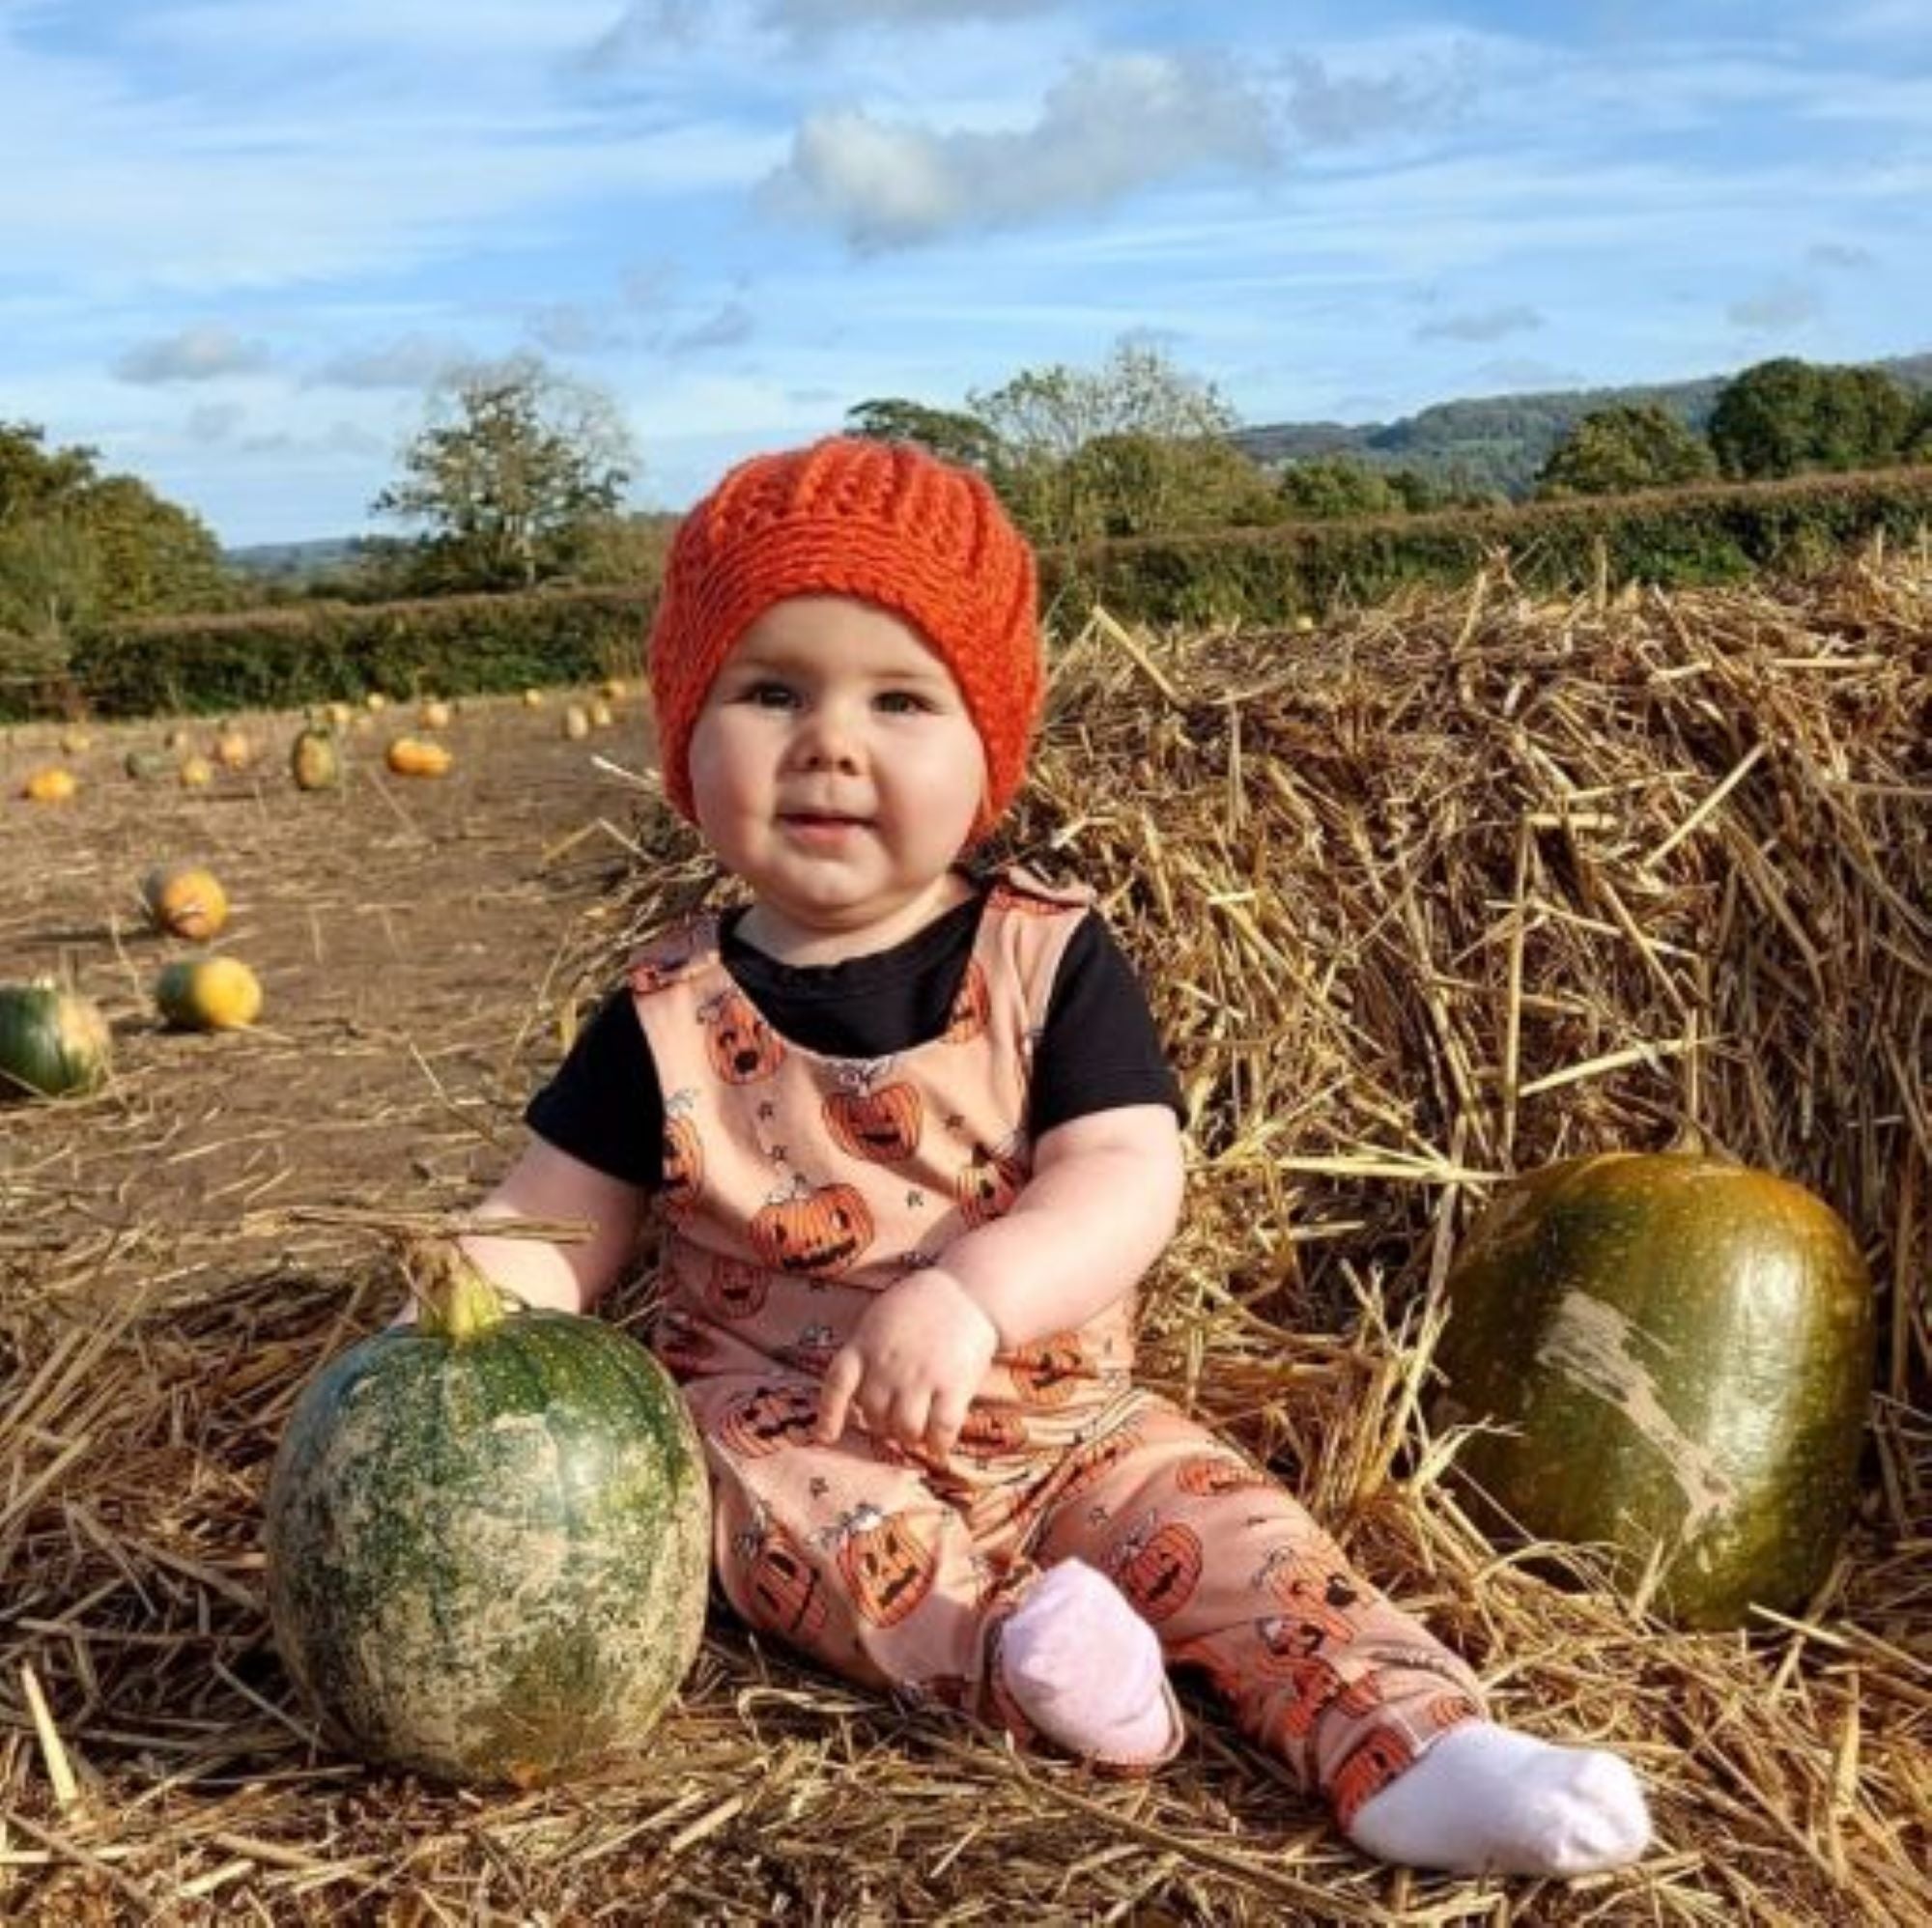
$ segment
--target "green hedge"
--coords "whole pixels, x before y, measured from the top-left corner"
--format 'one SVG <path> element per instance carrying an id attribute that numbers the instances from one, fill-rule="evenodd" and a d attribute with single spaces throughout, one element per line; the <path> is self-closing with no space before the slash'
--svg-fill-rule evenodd
<path id="1" fill-rule="evenodd" d="M 146 621 L 81 638 L 71 651 L 66 678 L 80 707 L 105 717 L 297 707 L 381 691 L 392 696 L 503 692 L 639 672 L 650 597 L 641 591 L 601 588 L 467 596 L 361 606 L 328 603 Z"/>
<path id="2" fill-rule="evenodd" d="M 1636 581 L 1675 586 L 1733 581 L 1760 571 L 1809 571 L 1879 535 L 1911 544 L 1932 527 L 1932 468 L 1850 476 L 1653 492 L 1503 509 L 1288 525 L 1184 537 L 1125 539 L 1045 553 L 1040 561 L 1044 596 L 1076 622 L 1096 600 L 1123 618 L 1182 624 L 1241 619 L 1279 624 L 1342 604 L 1371 605 L 1410 584 L 1463 582 L 1500 550 L 1521 587 L 1554 593 Z M 124 624 L 77 638 L 58 666 L 0 637 L 0 719 L 89 712 L 106 717 L 298 707 L 368 693 L 464 695 L 637 673 L 653 595 L 646 589 L 577 588 L 367 605 L 309 604 Z"/>
<path id="3" fill-rule="evenodd" d="M 1048 552 L 1041 558 L 1042 590 L 1048 601 L 1074 615 L 1095 601 L 1124 618 L 1181 624 L 1245 619 L 1276 624 L 1343 604 L 1371 605 L 1412 583 L 1452 584 L 1468 580 L 1490 555 L 1506 551 L 1513 577 L 1525 590 L 1558 592 L 1585 589 L 1605 575 L 1613 587 L 1633 581 L 1678 587 L 1736 581 L 1759 572 L 1808 572 L 1882 533 L 1895 543 L 1920 541 L 1932 520 L 1932 470 L 1921 468 L 1749 485 L 1715 485 L 1478 511 L 1294 524 L 1185 537 L 1122 539 Z"/>

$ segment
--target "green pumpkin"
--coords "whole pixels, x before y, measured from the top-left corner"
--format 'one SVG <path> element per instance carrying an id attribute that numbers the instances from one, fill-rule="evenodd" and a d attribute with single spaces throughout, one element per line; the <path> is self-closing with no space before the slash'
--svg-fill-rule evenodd
<path id="1" fill-rule="evenodd" d="M 290 763 L 292 779 L 299 790 L 312 791 L 334 787 L 339 783 L 341 772 L 339 750 L 334 735 L 327 729 L 312 725 L 298 731 L 292 746 Z"/>
<path id="2" fill-rule="evenodd" d="M 1852 1509 L 1874 1365 L 1875 1328 L 1870 1278 L 1844 1223 L 1812 1193 L 1783 1178 L 1697 1153 L 1609 1154 L 1566 1161 L 1527 1175 L 1502 1192 L 1463 1241 L 1447 1282 L 1448 1316 L 1435 1358 L 1448 1386 L 1439 1416 L 1446 1423 L 1484 1421 L 1511 1430 L 1472 1435 L 1458 1454 L 1457 1468 L 1530 1536 L 1562 1543 L 1607 1543 L 1624 1580 L 1634 1582 L 1662 1549 L 1658 1606 L 1682 1626 L 1740 1627 L 1753 1604 L 1796 1612 L 1828 1574 Z"/>
<path id="3" fill-rule="evenodd" d="M 128 751 L 124 760 L 124 768 L 128 777 L 139 782 L 154 782 L 173 775 L 177 767 L 175 758 L 164 751 L 135 747 Z"/>
<path id="4" fill-rule="evenodd" d="M 702 1450 L 680 1391 L 644 1347 L 603 1320 L 516 1308 L 441 1246 L 412 1266 L 425 1301 L 418 1324 L 393 1326 L 352 1347 L 319 1373 L 296 1404 L 272 1468 L 266 1502 L 269 1596 L 275 1639 L 285 1663 L 334 1737 L 364 1757 L 460 1783 L 541 1785 L 639 1746 L 689 1669 L 702 1633 L 710 1550 L 710 1499 Z"/>
<path id="5" fill-rule="evenodd" d="M 98 1007 L 88 1000 L 48 980 L 0 985 L 0 1099 L 29 1095 L 54 1097 L 88 1092 L 102 1083 L 107 1075 L 110 1051 L 108 1027 Z"/>

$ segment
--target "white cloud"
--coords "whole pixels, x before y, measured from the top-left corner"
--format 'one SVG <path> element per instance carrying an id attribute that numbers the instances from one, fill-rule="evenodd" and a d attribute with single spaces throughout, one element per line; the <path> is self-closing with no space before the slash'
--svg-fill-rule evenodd
<path id="1" fill-rule="evenodd" d="M 908 124 L 887 124 L 857 108 L 813 114 L 800 127 L 789 162 L 764 183 L 763 202 L 774 214 L 822 220 L 862 250 L 909 245 L 954 232 L 1001 228 L 1116 203 L 1135 190 L 1203 169 L 1258 174 L 1271 169 L 1277 154 L 1268 105 L 1233 66 L 1196 56 L 1130 54 L 1095 58 L 1075 69 L 1047 93 L 1036 123 L 1017 131 L 939 133 Z"/>
<path id="2" fill-rule="evenodd" d="M 1544 317 L 1533 307 L 1519 302 L 1448 316 L 1423 323 L 1414 330 L 1417 340 L 1442 340 L 1474 343 L 1491 343 L 1512 334 L 1534 331 L 1545 326 Z"/>
<path id="3" fill-rule="evenodd" d="M 1783 280 L 1727 305 L 1725 316 L 1735 326 L 1753 333 L 1779 334 L 1802 328 L 1823 317 L 1826 308 L 1817 289 L 1795 280 Z"/>
<path id="4" fill-rule="evenodd" d="M 121 381 L 137 383 L 199 383 L 262 372 L 270 366 L 272 358 L 263 342 L 245 340 L 224 325 L 213 324 L 185 327 L 175 334 L 134 345 L 116 361 L 113 371 Z"/>
<path id="5" fill-rule="evenodd" d="M 346 350 L 331 356 L 315 368 L 306 379 L 310 385 L 368 389 L 422 389 L 431 386 L 453 368 L 474 360 L 474 351 L 459 341 L 412 332 L 382 345 Z"/>

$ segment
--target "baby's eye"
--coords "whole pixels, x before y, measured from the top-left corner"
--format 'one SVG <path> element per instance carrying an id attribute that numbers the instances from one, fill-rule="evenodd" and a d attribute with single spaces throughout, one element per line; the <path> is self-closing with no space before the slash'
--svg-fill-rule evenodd
<path id="1" fill-rule="evenodd" d="M 741 700 L 754 706 L 774 709 L 790 707 L 797 701 L 796 693 L 788 686 L 776 680 L 764 679 L 748 685 L 741 693 Z"/>
<path id="2" fill-rule="evenodd" d="M 923 713 L 931 707 L 925 698 L 917 694 L 907 691 L 884 691 L 876 698 L 877 705 L 889 714 L 905 715 Z"/>

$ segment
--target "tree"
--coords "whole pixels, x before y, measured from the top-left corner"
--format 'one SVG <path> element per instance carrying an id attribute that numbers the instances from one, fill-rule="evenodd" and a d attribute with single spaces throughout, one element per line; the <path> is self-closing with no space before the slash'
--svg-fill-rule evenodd
<path id="1" fill-rule="evenodd" d="M 849 433 L 881 441 L 915 443 L 939 458 L 984 472 L 993 465 L 997 452 L 998 436 L 986 423 L 968 411 L 940 409 L 901 398 L 873 398 L 855 405 L 845 413 Z"/>
<path id="2" fill-rule="evenodd" d="M 1211 384 L 1179 371 L 1157 348 L 1122 341 L 1098 370 L 1079 370 L 1061 364 L 1022 372 L 996 391 L 968 393 L 968 408 L 997 438 L 990 477 L 1028 534 L 1044 545 L 1091 539 L 1123 525 L 1139 529 L 1190 525 L 1176 521 L 1190 499 L 1190 484 L 1228 476 L 1227 440 L 1237 421 Z M 1118 439 L 1112 453 L 1081 454 L 1109 439 Z"/>
<path id="3" fill-rule="evenodd" d="M 28 423 L 0 424 L 0 631 L 57 642 L 79 622 L 223 605 L 232 590 L 213 533 L 199 519 L 128 474 L 99 474 L 96 450 L 81 444 L 48 449 L 43 428 Z"/>
<path id="4" fill-rule="evenodd" d="M 570 569 L 594 523 L 615 511 L 632 472 L 635 452 L 614 402 L 603 389 L 558 375 L 533 354 L 460 368 L 430 391 L 423 427 L 402 453 L 405 477 L 375 497 L 372 512 L 429 526 L 417 544 L 423 586 L 442 588 L 526 586 Z"/>
<path id="5" fill-rule="evenodd" d="M 1881 370 L 1819 366 L 1783 356 L 1744 370 L 1720 393 L 1710 423 L 1710 439 L 1725 474 L 1746 479 L 1788 476 L 1814 469 L 1844 469 L 1890 465 L 1898 460 L 1911 433 L 1912 399 Z"/>
<path id="6" fill-rule="evenodd" d="M 1536 478 L 1535 494 L 1547 497 L 1580 495 L 1600 495 L 1692 483 L 1713 477 L 1718 464 L 1709 445 L 1677 417 L 1657 404 L 1616 405 L 1584 414 L 1547 459 Z"/>
<path id="7" fill-rule="evenodd" d="M 1279 497 L 1290 515 L 1296 518 L 1334 519 L 1393 513 L 1405 507 L 1403 496 L 1391 479 L 1354 457 L 1337 454 L 1311 457 L 1293 464 L 1283 472 L 1278 485 Z"/>

